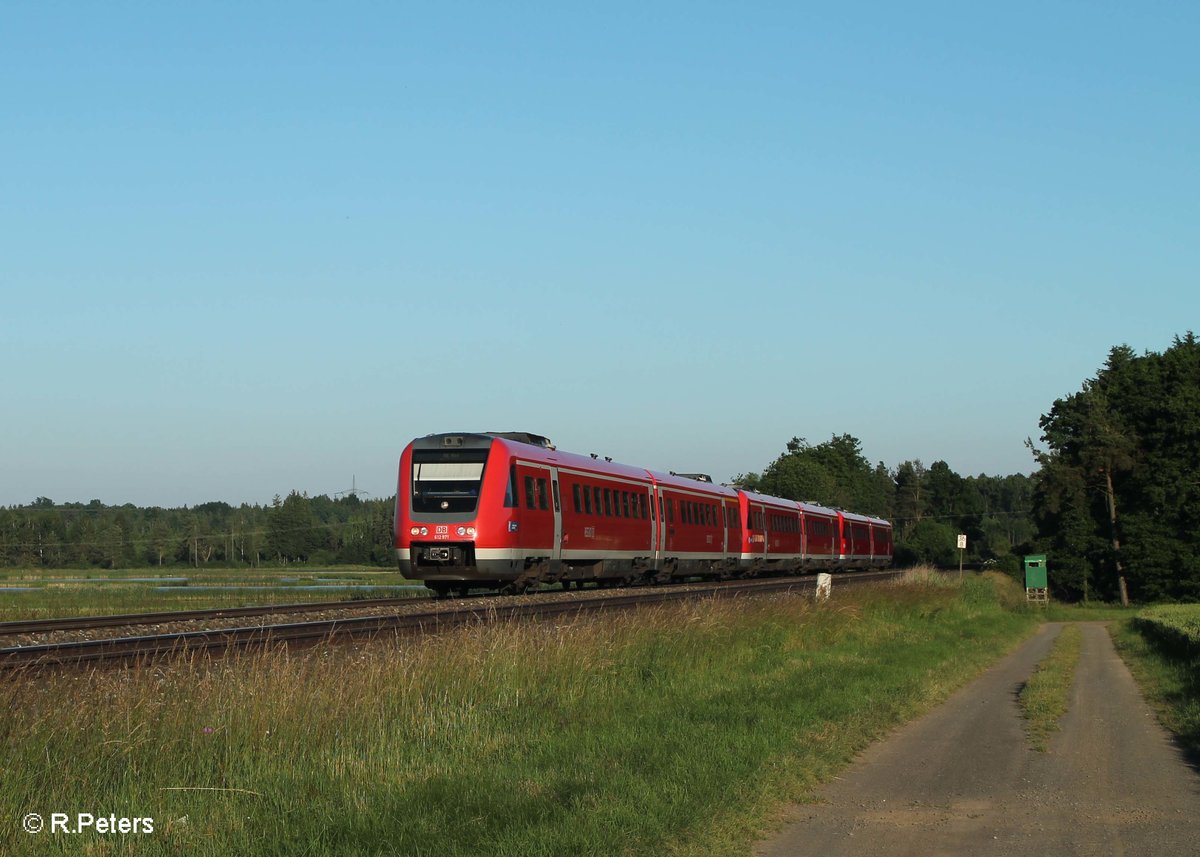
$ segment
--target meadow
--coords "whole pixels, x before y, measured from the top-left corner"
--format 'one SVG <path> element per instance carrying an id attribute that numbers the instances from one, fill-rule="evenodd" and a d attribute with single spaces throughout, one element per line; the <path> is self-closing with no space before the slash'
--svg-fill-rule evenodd
<path id="1" fill-rule="evenodd" d="M 43 618 L 247 606 L 260 604 L 429 595 L 428 591 L 417 582 L 406 580 L 395 570 L 368 566 L 331 568 L 294 566 L 286 568 L 233 569 L 184 567 L 161 573 L 150 569 L 118 570 L 72 569 L 0 569 L 0 621 Z"/>
<path id="2" fill-rule="evenodd" d="M 0 727 L 0 854 L 24 854 L 377 855 L 744 854 L 786 801 L 806 798 L 865 746 L 940 701 L 1026 637 L 1040 621 L 1011 581 L 998 575 L 958 579 L 924 573 L 899 584 L 839 591 L 825 604 L 797 596 L 697 602 L 564 621 L 468 627 L 437 636 L 169 664 L 139 670 L 74 673 L 9 682 Z M 18 820 L 35 811 L 154 818 L 151 834 L 24 833 Z"/>

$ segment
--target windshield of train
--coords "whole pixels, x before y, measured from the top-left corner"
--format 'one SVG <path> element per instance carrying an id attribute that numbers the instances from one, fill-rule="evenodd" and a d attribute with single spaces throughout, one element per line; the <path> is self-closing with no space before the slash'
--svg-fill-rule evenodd
<path id="1" fill-rule="evenodd" d="M 454 449 L 450 450 L 414 450 L 412 468 L 412 513 L 468 513 L 476 510 L 489 449 Z"/>

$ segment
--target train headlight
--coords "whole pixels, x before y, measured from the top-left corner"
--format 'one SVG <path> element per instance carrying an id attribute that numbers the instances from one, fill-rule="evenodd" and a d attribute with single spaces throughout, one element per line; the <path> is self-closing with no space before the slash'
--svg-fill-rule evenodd
<path id="1" fill-rule="evenodd" d="M 423 526 L 420 529 L 420 536 L 424 536 L 428 535 L 428 528 Z"/>
<path id="2" fill-rule="evenodd" d="M 466 527 L 466 535 L 473 537 L 476 535 L 476 528 L 472 527 Z"/>
<path id="3" fill-rule="evenodd" d="M 465 527 L 459 526 L 456 531 L 457 535 L 461 537 L 466 535 L 467 531 Z"/>
<path id="4" fill-rule="evenodd" d="M 418 536 L 420 533 L 420 528 L 416 527 L 412 527 L 410 530 L 410 535 L 414 536 Z"/>

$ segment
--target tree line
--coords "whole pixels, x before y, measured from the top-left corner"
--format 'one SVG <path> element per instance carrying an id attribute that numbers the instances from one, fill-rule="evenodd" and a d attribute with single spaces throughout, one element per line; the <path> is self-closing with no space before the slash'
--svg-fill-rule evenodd
<path id="1" fill-rule="evenodd" d="M 43 496 L 27 506 L 0 508 L 0 565 L 20 567 L 98 567 L 105 568 L 190 565 L 251 566 L 292 562 L 387 565 L 394 562 L 392 527 L 394 499 L 364 500 L 354 495 L 336 498 L 323 495 L 310 497 L 293 490 L 286 498 L 276 496 L 270 505 L 232 505 L 219 501 L 181 508 L 138 507 L 131 504 L 107 506 L 100 502 L 56 504 Z"/>

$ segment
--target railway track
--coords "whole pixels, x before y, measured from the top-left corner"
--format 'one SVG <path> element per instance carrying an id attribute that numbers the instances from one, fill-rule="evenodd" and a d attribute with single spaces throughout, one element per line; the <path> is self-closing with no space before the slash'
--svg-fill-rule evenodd
<path id="1" fill-rule="evenodd" d="M 24 634 L 117 627 L 129 627 L 169 623 L 296 613 L 311 613 L 335 609 L 352 609 L 382 607 L 419 602 L 426 599 L 419 597 L 405 597 L 321 602 L 307 602 L 277 605 L 217 608 L 196 610 L 104 615 L 33 620 L 20 620 L 0 622 L 0 637 Z"/>
<path id="2" fill-rule="evenodd" d="M 165 657 L 194 653 L 216 654 L 277 645 L 301 646 L 333 641 L 368 639 L 384 634 L 437 632 L 464 625 L 502 621 L 544 619 L 708 597 L 735 597 L 774 593 L 815 591 L 816 576 L 692 584 L 676 587 L 652 587 L 584 595 L 552 601 L 529 601 L 525 599 L 481 599 L 477 602 L 398 614 L 351 617 L 234 628 L 200 629 L 170 633 L 18 646 L 0 648 L 0 672 L 11 673 L 55 667 L 83 667 L 102 664 L 143 665 Z M 836 586 L 859 585 L 887 580 L 899 573 L 891 570 L 835 575 Z M 235 615 L 260 615 L 278 612 L 278 608 L 234 608 L 259 612 Z M 227 611 L 186 611 L 190 613 L 220 613 L 227 617 L 232 614 Z M 384 599 L 411 603 L 414 599 Z"/>

